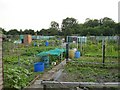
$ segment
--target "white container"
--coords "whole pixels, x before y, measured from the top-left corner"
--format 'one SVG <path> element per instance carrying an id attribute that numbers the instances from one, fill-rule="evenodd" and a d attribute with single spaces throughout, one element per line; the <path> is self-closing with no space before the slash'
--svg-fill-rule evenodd
<path id="1" fill-rule="evenodd" d="M 76 53 L 77 49 L 77 48 L 73 48 L 73 49 Z"/>

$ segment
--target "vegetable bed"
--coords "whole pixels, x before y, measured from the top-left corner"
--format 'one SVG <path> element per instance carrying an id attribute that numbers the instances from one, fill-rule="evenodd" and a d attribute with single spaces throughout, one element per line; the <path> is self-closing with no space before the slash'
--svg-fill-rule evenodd
<path id="1" fill-rule="evenodd" d="M 47 46 L 49 47 L 42 46 L 38 47 L 33 46 L 29 45 L 31 46 L 27 46 L 20 44 L 16 45 L 11 42 L 3 42 L 3 55 L 4 71 L 4 87 L 5 89 L 9 88 L 22 89 L 27 86 L 29 85 L 29 84 L 36 76 L 41 75 L 44 73 L 42 72 L 34 72 L 34 63 L 42 61 L 41 60 L 39 57 L 36 57 L 37 54 L 43 51 L 47 51 L 56 48 L 53 46 Z M 45 72 L 51 69 L 54 66 L 49 66 L 49 68 L 47 68 L 43 71 Z"/>
<path id="2" fill-rule="evenodd" d="M 115 61 L 113 62 L 117 64 L 105 64 L 103 67 L 103 64 L 94 64 L 95 62 L 97 63 L 97 62 L 100 63 L 102 62 L 101 58 L 89 57 L 90 58 L 86 57 L 80 57 L 82 58 L 72 60 L 72 61 L 67 64 L 64 70 L 62 77 L 60 77 L 61 81 L 68 81 L 72 82 L 76 81 L 83 82 L 118 82 L 118 77 L 119 79 L 120 75 L 118 72 L 118 60 L 116 59 L 112 59 L 112 61 Z M 106 59 L 106 63 L 111 61 L 110 60 L 110 59 Z M 93 64 L 86 64 L 87 63 L 89 62 L 94 62 Z M 86 63 L 82 63 L 85 62 L 86 62 Z"/>

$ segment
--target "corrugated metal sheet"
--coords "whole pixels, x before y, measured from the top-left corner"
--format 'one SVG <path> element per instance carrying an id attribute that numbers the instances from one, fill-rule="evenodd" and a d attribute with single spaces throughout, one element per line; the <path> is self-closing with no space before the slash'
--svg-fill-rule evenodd
<path id="1" fill-rule="evenodd" d="M 0 33 L 0 90 L 3 88 L 3 72 L 2 59 L 2 35 Z"/>

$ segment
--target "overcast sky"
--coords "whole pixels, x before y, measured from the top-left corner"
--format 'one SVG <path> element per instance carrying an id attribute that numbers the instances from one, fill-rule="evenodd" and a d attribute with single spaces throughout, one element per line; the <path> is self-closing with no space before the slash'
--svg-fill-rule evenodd
<path id="1" fill-rule="evenodd" d="M 99 19 L 104 17 L 108 17 L 113 19 L 116 22 L 118 22 L 118 1 L 120 0 L 0 0 L 0 27 L 5 28 L 5 30 L 16 29 L 29 29 L 40 30 L 43 28 L 47 29 L 48 28 L 50 27 L 50 23 L 51 21 L 55 21 L 57 22 L 61 25 L 63 19 L 64 19 L 67 17 L 72 17 L 78 20 L 79 23 L 84 23 L 86 18 L 95 19 Z"/>

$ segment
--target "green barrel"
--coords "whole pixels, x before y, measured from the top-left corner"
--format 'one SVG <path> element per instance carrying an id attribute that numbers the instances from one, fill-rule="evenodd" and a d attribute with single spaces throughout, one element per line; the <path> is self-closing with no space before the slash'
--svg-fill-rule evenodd
<path id="1" fill-rule="evenodd" d="M 45 68 L 48 68 L 49 66 L 49 56 L 42 56 L 42 60 L 44 63 Z"/>

